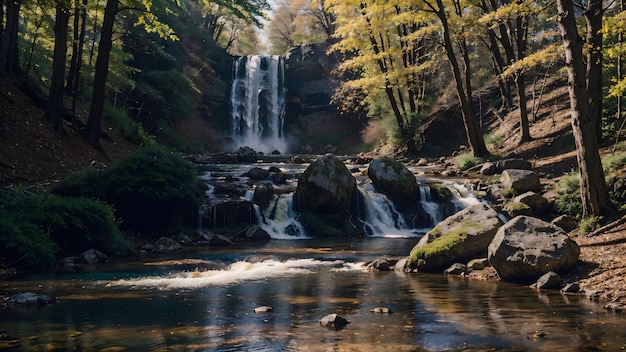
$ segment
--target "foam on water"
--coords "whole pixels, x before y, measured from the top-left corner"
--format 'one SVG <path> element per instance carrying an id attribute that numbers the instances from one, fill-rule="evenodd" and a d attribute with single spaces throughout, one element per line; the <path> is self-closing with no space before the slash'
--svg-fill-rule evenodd
<path id="1" fill-rule="evenodd" d="M 339 260 L 325 261 L 307 258 L 305 259 L 293 259 L 282 261 L 271 259 L 257 262 L 239 261 L 232 264 L 225 270 L 191 271 L 178 272 L 163 276 L 154 276 L 129 279 L 123 279 L 106 283 L 107 286 L 116 287 L 114 286 L 141 288 L 176 289 L 181 288 L 191 289 L 214 286 L 226 286 L 248 281 L 255 281 L 274 278 L 284 277 L 288 275 L 306 275 L 319 270 L 340 271 L 366 271 L 364 263 L 349 263 Z"/>

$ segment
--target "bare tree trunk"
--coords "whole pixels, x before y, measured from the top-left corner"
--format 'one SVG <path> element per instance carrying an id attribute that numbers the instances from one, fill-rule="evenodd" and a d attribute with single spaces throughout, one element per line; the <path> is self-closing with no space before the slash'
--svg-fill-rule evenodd
<path id="1" fill-rule="evenodd" d="M 9 76 L 19 75 L 22 72 L 19 64 L 19 50 L 18 45 L 19 19 L 20 3 L 17 1 L 8 0 L 6 4 L 6 8 L 5 27 L 3 35 L 2 46 L 0 50 L 0 70 L 5 74 Z"/>
<path id="2" fill-rule="evenodd" d="M 602 1 L 592 0 L 588 2 L 584 15 L 586 20 L 587 28 L 587 74 L 588 79 L 587 86 L 589 94 L 591 108 L 592 120 L 598 141 L 602 142 L 601 126 L 603 97 L 602 66 L 603 56 L 602 49 L 603 45 L 602 20 L 604 11 Z"/>
<path id="3" fill-rule="evenodd" d="M 576 145 L 577 159 L 580 172 L 580 191 L 583 209 L 582 214 L 583 219 L 593 216 L 611 215 L 616 213 L 615 208 L 611 202 L 599 153 L 596 125 L 590 101 L 589 90 L 594 89 L 601 91 L 603 87 L 589 86 L 589 82 L 602 82 L 597 80 L 587 79 L 587 69 L 583 57 L 583 40 L 577 31 L 575 13 L 572 0 L 557 0 L 559 26 L 562 34 L 567 66 L 569 95 L 570 97 L 572 126 Z M 601 2 L 601 0 L 589 0 L 593 2 Z"/>
<path id="4" fill-rule="evenodd" d="M 55 131 L 59 132 L 63 132 L 63 98 L 64 92 L 63 88 L 65 79 L 65 69 L 67 50 L 67 39 L 69 16 L 69 10 L 63 0 L 57 0 L 56 5 L 55 26 L 54 24 L 55 40 L 53 55 L 52 72 L 50 90 L 47 108 L 45 113 L 45 117 L 48 122 Z"/>
<path id="5" fill-rule="evenodd" d="M 449 25 L 442 0 L 436 0 L 436 7 L 426 1 L 426 3 L 435 13 L 439 19 L 442 26 L 443 32 L 444 48 L 449 62 L 452 68 L 457 94 L 461 107 L 464 125 L 469 145 L 475 157 L 484 157 L 490 154 L 486 147 L 479 123 L 477 121 L 471 97 L 471 87 L 464 87 L 464 79 L 452 43 Z M 466 63 L 465 74 L 470 75 L 469 60 L 465 56 Z M 465 77 L 465 83 L 470 82 L 470 77 Z"/>
<path id="6" fill-rule="evenodd" d="M 106 94 L 106 84 L 111 48 L 112 50 L 112 39 L 115 17 L 118 11 L 118 0 L 107 0 L 105 8 L 103 21 L 95 66 L 95 73 L 90 110 L 85 132 L 85 136 L 93 147 L 100 149 L 100 131 Z"/>

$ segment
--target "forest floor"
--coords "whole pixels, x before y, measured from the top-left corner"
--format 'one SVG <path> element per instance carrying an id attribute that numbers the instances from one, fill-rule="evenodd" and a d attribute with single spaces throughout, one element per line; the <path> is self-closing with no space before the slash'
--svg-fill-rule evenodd
<path id="1" fill-rule="evenodd" d="M 43 118 L 43 109 L 34 105 L 29 99 L 4 79 L 0 79 L 0 187 L 47 185 L 67 175 L 95 165 L 101 167 L 135 151 L 139 148 L 118 135 L 108 120 L 103 120 L 103 130 L 110 138 L 102 140 L 102 151 L 92 149 L 79 134 L 66 126 L 66 135 L 58 135 L 50 129 Z M 565 87 L 557 87 L 544 94 L 544 108 L 539 109 L 531 127 L 532 141 L 518 144 L 516 111 L 491 121 L 486 127 L 494 134 L 502 138 L 491 149 L 504 157 L 521 157 L 533 162 L 535 170 L 541 174 L 548 185 L 554 183 L 564 174 L 577 166 L 569 118 L 567 91 Z M 626 223 L 609 231 L 590 237 L 572 235 L 581 248 L 579 264 L 565 280 L 578 281 L 583 289 L 597 291 L 599 297 L 607 301 L 626 300 Z M 78 115 L 86 116 L 85 112 Z"/>

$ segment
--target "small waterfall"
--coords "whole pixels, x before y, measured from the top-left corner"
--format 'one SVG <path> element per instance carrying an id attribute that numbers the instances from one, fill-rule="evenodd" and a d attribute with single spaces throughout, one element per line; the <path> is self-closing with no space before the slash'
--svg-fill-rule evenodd
<path id="1" fill-rule="evenodd" d="M 361 220 L 365 226 L 365 231 L 367 236 L 400 237 L 411 237 L 416 235 L 414 231 L 407 228 L 405 220 L 401 214 L 396 209 L 393 202 L 389 201 L 387 197 L 366 187 L 358 187 L 361 197 L 358 197 L 363 201 L 362 205 L 364 212 L 361 216 Z"/>
<path id="2" fill-rule="evenodd" d="M 419 187 L 420 199 L 420 203 L 423 209 L 429 216 L 431 220 L 431 225 L 434 226 L 443 220 L 442 216 L 442 212 L 441 205 L 433 200 L 432 197 L 431 189 L 429 185 L 420 184 Z"/>
<path id="3" fill-rule="evenodd" d="M 256 150 L 268 153 L 277 150 L 283 153 L 287 152 L 287 144 L 283 135 L 285 101 L 284 70 L 284 58 L 280 56 L 260 56 L 256 55 L 237 58 L 233 66 L 233 79 L 230 96 L 231 110 L 231 136 L 238 146 L 248 146 Z"/>

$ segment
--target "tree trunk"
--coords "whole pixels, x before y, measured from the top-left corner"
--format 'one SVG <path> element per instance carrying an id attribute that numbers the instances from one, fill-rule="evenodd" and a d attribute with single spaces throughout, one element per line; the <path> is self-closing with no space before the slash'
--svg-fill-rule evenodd
<path id="1" fill-rule="evenodd" d="M 587 70 L 588 80 L 587 85 L 590 100 L 592 119 L 597 139 L 601 142 L 602 138 L 601 130 L 602 110 L 603 95 L 602 68 L 603 55 L 602 51 L 603 39 L 602 29 L 603 7 L 602 1 L 598 1 L 590 0 L 584 13 L 587 26 L 587 45 L 588 49 L 587 58 Z"/>
<path id="2" fill-rule="evenodd" d="M 15 76 L 21 73 L 19 62 L 18 33 L 19 29 L 19 17 L 20 5 L 19 1 L 8 0 L 6 6 L 6 21 L 2 45 L 0 52 L 0 70 L 2 70 L 4 74 L 11 76 Z"/>
<path id="3" fill-rule="evenodd" d="M 63 132 L 63 89 L 65 77 L 65 69 L 67 50 L 67 39 L 69 16 L 69 10 L 62 0 L 56 1 L 56 10 L 54 30 L 55 36 L 53 55 L 52 72 L 50 90 L 47 108 L 45 113 L 45 117 L 48 122 L 55 131 L 59 132 Z"/>
<path id="4" fill-rule="evenodd" d="M 588 89 L 597 89 L 601 91 L 601 87 L 589 87 L 587 79 L 587 69 L 583 57 L 583 40 L 577 31 L 575 13 L 572 0 L 557 0 L 559 25 L 563 38 L 563 43 L 566 56 L 568 79 L 568 86 L 571 108 L 571 118 L 576 147 L 578 165 L 580 170 L 580 190 L 582 202 L 582 218 L 594 216 L 610 215 L 615 214 L 615 208 L 611 202 L 600 157 L 596 128 L 596 122 L 593 118 Z M 601 2 L 601 0 L 590 0 L 594 2 Z"/>
<path id="5" fill-rule="evenodd" d="M 526 142 L 532 140 L 532 138 L 530 134 L 526 92 L 525 76 L 522 70 L 517 72 L 516 79 L 516 84 L 518 92 L 520 121 L 520 143 Z M 517 61 L 524 59 L 526 56 L 528 21 L 527 17 L 523 16 L 517 16 L 515 32 L 516 36 L 517 54 Z"/>
<path id="6" fill-rule="evenodd" d="M 456 57 L 451 39 L 450 30 L 442 0 L 436 0 L 437 7 L 429 6 L 434 10 L 442 25 L 443 30 L 444 48 L 449 62 L 452 68 L 457 94 L 461 107 L 464 125 L 469 145 L 475 157 L 484 157 L 489 155 L 480 127 L 476 118 L 472 101 L 468 98 L 469 88 L 467 92 L 464 87 L 460 66 Z M 469 67 L 466 67 L 466 75 L 469 74 Z M 469 82 L 469 77 L 466 77 L 466 82 Z"/>
<path id="7" fill-rule="evenodd" d="M 516 76 L 516 83 L 519 102 L 519 110 L 520 132 L 521 134 L 519 143 L 527 142 L 533 139 L 530 134 L 529 125 L 527 102 L 527 98 L 525 90 L 526 89 L 525 80 L 525 76 L 522 72 L 518 72 Z"/>
<path id="8" fill-rule="evenodd" d="M 106 94 L 106 82 L 108 73 L 110 54 L 112 47 L 112 37 L 115 17 L 118 11 L 118 0 L 107 0 L 105 8 L 103 21 L 95 66 L 95 71 L 92 97 L 88 119 L 85 132 L 85 135 L 92 147 L 100 149 L 100 131 Z"/>

